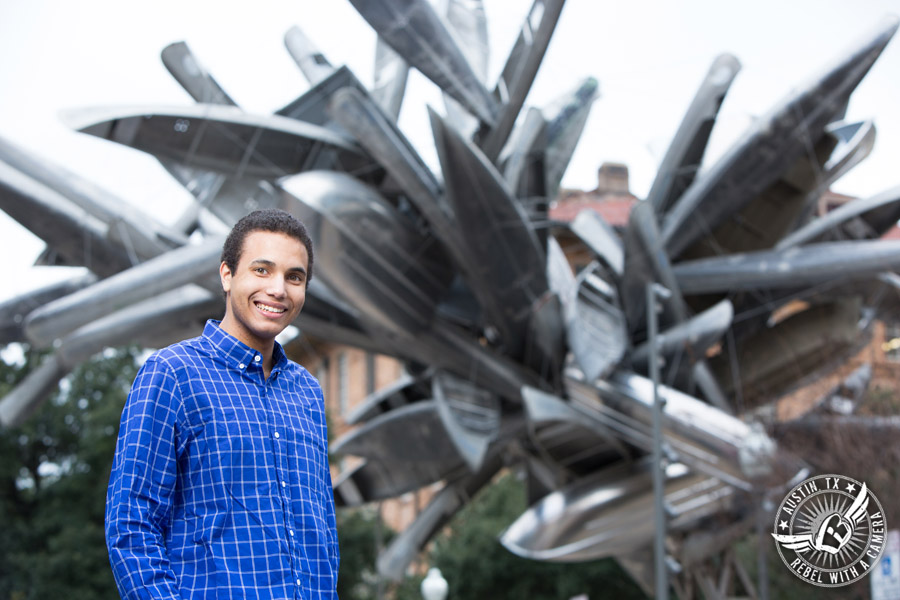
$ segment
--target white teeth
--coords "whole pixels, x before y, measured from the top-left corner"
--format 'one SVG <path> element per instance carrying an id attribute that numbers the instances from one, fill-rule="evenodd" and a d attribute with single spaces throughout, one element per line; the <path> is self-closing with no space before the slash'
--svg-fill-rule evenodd
<path id="1" fill-rule="evenodd" d="M 263 304 L 257 303 L 256 306 L 262 310 L 268 312 L 275 313 L 279 313 L 279 314 L 284 312 L 284 309 L 281 309 L 273 307 L 268 306 Z"/>

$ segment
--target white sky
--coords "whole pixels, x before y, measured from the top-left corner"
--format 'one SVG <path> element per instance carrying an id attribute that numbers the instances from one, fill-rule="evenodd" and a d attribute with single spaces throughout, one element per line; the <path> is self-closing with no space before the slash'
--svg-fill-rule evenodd
<path id="1" fill-rule="evenodd" d="M 283 33 L 298 24 L 335 65 L 347 64 L 363 82 L 371 82 L 374 34 L 347 0 L 260 0 L 252 4 L 230 0 L 160 0 L 144 4 L 107 0 L 7 0 L 0 5 L 0 136 L 78 173 L 165 222 L 173 220 L 188 196 L 148 155 L 68 130 L 57 117 L 61 110 L 78 107 L 152 104 L 187 105 L 193 102 L 163 67 L 158 54 L 168 43 L 185 40 L 206 68 L 246 111 L 271 113 L 303 93 L 309 86 L 283 46 Z M 608 160 L 629 164 L 632 192 L 641 197 L 649 190 L 657 165 L 707 69 L 717 54 L 730 51 L 744 65 L 723 105 L 704 164 L 710 165 L 750 124 L 798 85 L 831 63 L 887 14 L 900 14 L 900 0 L 759 0 L 741 3 L 718 0 L 568 0 L 527 105 L 543 106 L 590 75 L 600 80 L 600 94 L 562 185 L 585 189 L 594 187 L 598 164 Z M 838 192 L 868 196 L 900 183 L 895 162 L 900 155 L 900 40 L 894 39 L 851 99 L 849 119 L 874 118 L 878 132 L 874 153 L 834 187 Z M 0 279 L 0 301 L 60 276 L 59 269 L 31 267 L 44 244 L 0 212 L 0 252 L 7 277 Z M 437 164 L 424 104 L 444 110 L 435 86 L 413 71 L 400 125 L 430 164 Z M 491 40 L 490 82 L 496 80 L 531 0 L 485 0 Z"/>

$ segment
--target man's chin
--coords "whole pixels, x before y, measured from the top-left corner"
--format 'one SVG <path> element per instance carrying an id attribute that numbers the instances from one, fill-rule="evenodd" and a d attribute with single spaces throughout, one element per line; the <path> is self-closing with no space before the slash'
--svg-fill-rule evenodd
<path id="1" fill-rule="evenodd" d="M 273 339 L 283 331 L 291 324 L 292 319 L 286 314 L 278 318 L 273 318 L 260 316 L 255 324 L 256 334 L 260 337 L 266 339 Z"/>

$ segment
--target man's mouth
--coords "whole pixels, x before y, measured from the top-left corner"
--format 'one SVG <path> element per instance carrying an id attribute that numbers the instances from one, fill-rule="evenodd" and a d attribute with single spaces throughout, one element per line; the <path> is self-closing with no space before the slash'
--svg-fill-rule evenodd
<path id="1" fill-rule="evenodd" d="M 276 314 L 280 314 L 285 312 L 285 308 L 278 308 L 269 306 L 258 302 L 254 304 L 261 310 L 265 312 Z"/>

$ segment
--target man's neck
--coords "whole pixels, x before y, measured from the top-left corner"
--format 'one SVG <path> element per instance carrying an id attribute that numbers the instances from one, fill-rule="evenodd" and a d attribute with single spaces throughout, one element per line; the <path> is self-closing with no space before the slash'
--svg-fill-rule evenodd
<path id="1" fill-rule="evenodd" d="M 264 374 L 264 378 L 267 380 L 271 373 L 274 366 L 273 364 L 274 358 L 273 359 L 274 354 L 272 348 L 267 354 L 263 353 L 262 366 Z"/>
<path id="2" fill-rule="evenodd" d="M 220 328 L 227 333 L 244 344 L 259 352 L 262 358 L 262 366 L 265 378 L 268 378 L 274 366 L 274 353 L 275 339 L 267 340 L 251 339 L 241 328 L 235 327 L 234 323 L 226 315 L 220 323 Z"/>

